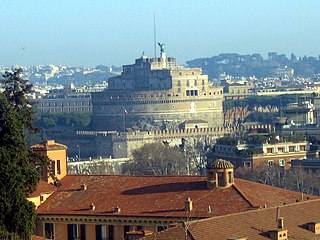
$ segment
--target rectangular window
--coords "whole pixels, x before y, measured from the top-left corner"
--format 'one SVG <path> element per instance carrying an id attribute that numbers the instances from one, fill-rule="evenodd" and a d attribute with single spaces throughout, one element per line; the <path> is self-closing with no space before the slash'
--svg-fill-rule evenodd
<path id="1" fill-rule="evenodd" d="M 283 153 L 284 151 L 284 147 L 278 147 L 278 151 L 279 153 Z"/>
<path id="2" fill-rule="evenodd" d="M 125 227 L 124 225 L 124 238 L 122 239 L 128 239 L 128 232 L 130 232 L 130 226 L 126 225 Z"/>
<path id="3" fill-rule="evenodd" d="M 79 236 L 78 225 L 76 224 L 69 224 L 67 225 L 68 233 L 68 240 L 79 240 Z"/>
<path id="4" fill-rule="evenodd" d="M 306 146 L 304 145 L 300 145 L 300 151 L 306 151 Z"/>
<path id="5" fill-rule="evenodd" d="M 279 166 L 285 166 L 285 159 L 280 159 L 279 162 Z"/>
<path id="6" fill-rule="evenodd" d="M 289 152 L 294 152 L 295 150 L 295 146 L 289 146 Z"/>
<path id="7" fill-rule="evenodd" d="M 96 240 L 107 240 L 107 226 L 105 225 L 96 225 Z"/>
<path id="8" fill-rule="evenodd" d="M 223 173 L 221 172 L 216 173 L 218 174 L 218 186 L 224 186 L 224 184 Z"/>
<path id="9" fill-rule="evenodd" d="M 244 167 L 249 167 L 250 169 L 251 165 L 251 161 L 244 161 Z"/>
<path id="10" fill-rule="evenodd" d="M 232 181 L 232 172 L 228 172 L 228 182 L 229 184 L 232 183 L 233 179 Z"/>
<path id="11" fill-rule="evenodd" d="M 274 162 L 273 160 L 268 160 L 268 166 L 273 166 Z"/>
<path id="12" fill-rule="evenodd" d="M 61 164 L 59 159 L 58 161 L 57 159 L 57 174 L 59 174 L 60 176 L 61 172 L 61 165 L 59 164 Z"/>
<path id="13" fill-rule="evenodd" d="M 53 160 L 52 159 L 51 166 L 52 170 L 51 168 L 53 174 L 55 175 L 56 174 L 55 169 L 55 161 Z"/>
<path id="14" fill-rule="evenodd" d="M 54 227 L 53 223 L 45 223 L 44 225 L 45 237 L 49 239 L 54 239 Z"/>
<path id="15" fill-rule="evenodd" d="M 267 153 L 273 153 L 273 148 L 267 148 Z"/>

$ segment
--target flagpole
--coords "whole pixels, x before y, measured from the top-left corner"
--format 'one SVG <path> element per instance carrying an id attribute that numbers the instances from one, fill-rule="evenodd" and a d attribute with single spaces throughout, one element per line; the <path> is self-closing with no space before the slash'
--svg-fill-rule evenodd
<path id="1" fill-rule="evenodd" d="M 126 132 L 126 127 L 125 118 L 127 114 L 127 111 L 124 107 L 123 110 L 123 114 L 122 112 L 123 116 L 123 129 L 124 127 L 123 131 Z"/>

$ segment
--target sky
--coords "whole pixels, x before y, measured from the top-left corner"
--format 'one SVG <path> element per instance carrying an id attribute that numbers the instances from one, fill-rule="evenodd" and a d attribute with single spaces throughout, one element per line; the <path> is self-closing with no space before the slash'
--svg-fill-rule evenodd
<path id="1" fill-rule="evenodd" d="M 273 51 L 289 55 L 294 52 L 297 56 L 318 56 L 320 52 L 320 0 L 191 0 L 56 0 L 0 0 L 0 65 L 10 66 L 15 65 L 44 65 L 48 64 L 78 66 L 116 65 L 131 64 L 144 52 L 146 56 L 154 57 L 154 14 L 156 21 L 156 42 L 165 43 L 166 52 L 168 56 L 176 57 L 180 65 L 195 58 L 210 57 L 223 53 L 231 53 L 248 54 L 259 53 L 266 58 L 268 52 Z"/>

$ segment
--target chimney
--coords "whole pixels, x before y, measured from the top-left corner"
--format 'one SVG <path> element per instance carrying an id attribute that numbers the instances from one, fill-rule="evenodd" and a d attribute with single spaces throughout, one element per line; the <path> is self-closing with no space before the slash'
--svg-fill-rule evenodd
<path id="1" fill-rule="evenodd" d="M 187 212 L 191 212 L 193 209 L 193 205 L 192 201 L 190 197 L 187 197 L 186 201 L 185 202 L 185 211 Z"/>
<path id="2" fill-rule="evenodd" d="M 115 209 L 115 213 L 121 213 L 121 208 L 118 207 L 118 205 Z"/>
<path id="3" fill-rule="evenodd" d="M 92 211 L 94 211 L 95 210 L 95 206 L 92 202 L 89 206 L 89 210 Z"/>
<path id="4" fill-rule="evenodd" d="M 87 186 L 84 182 L 81 186 L 81 190 L 87 190 Z"/>
<path id="5" fill-rule="evenodd" d="M 279 230 L 280 229 L 284 229 L 284 218 L 283 217 L 279 217 L 277 221 L 278 225 Z"/>

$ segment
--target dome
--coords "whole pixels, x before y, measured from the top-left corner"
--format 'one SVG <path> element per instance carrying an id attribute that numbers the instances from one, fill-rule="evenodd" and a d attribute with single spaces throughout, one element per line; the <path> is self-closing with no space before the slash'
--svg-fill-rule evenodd
<path id="1" fill-rule="evenodd" d="M 234 165 L 230 162 L 226 160 L 220 159 L 217 160 L 213 162 L 213 163 L 209 165 L 209 168 L 216 169 L 223 169 L 234 168 Z"/>

